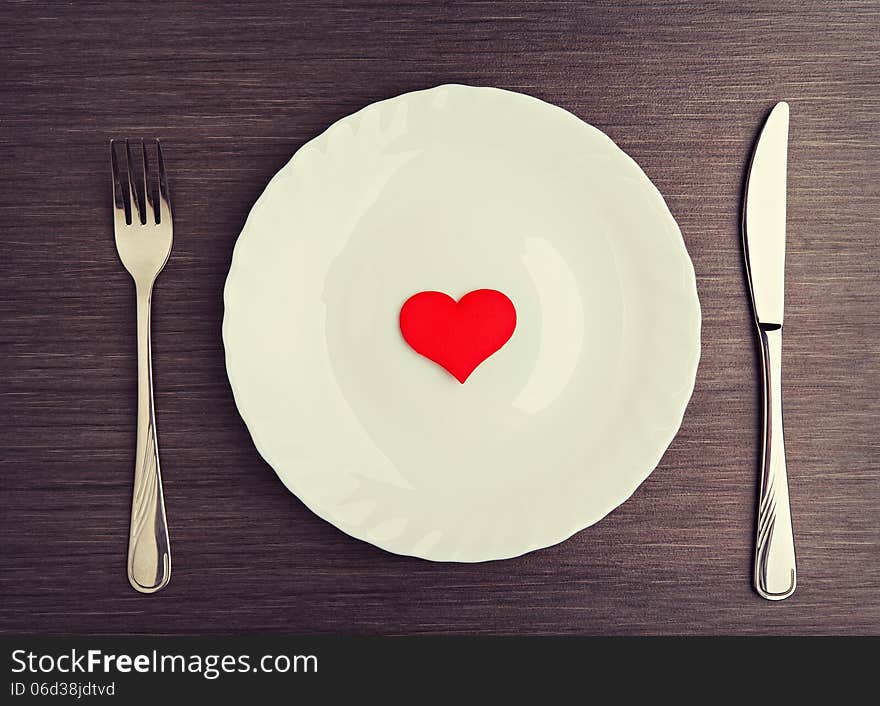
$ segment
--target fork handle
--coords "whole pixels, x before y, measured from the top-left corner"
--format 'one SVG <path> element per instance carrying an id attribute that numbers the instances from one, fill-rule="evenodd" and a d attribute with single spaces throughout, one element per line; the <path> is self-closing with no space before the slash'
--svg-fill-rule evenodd
<path id="1" fill-rule="evenodd" d="M 763 386 L 763 447 L 760 483 L 754 575 L 756 591 L 767 600 L 780 600 L 792 595 L 796 586 L 796 561 L 789 498 L 783 434 L 781 383 L 782 326 L 759 326 L 762 356 Z"/>
<path id="2" fill-rule="evenodd" d="M 168 584 L 171 573 L 171 557 L 159 462 L 152 383 L 152 369 L 150 328 L 152 285 L 137 284 L 138 407 L 137 412 L 137 435 L 133 494 L 128 553 L 128 577 L 133 589 L 143 593 L 154 593 Z"/>

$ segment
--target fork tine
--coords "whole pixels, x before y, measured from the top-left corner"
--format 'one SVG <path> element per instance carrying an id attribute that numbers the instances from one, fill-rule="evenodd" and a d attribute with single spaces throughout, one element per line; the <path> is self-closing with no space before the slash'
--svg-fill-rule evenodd
<path id="1" fill-rule="evenodd" d="M 140 199 L 141 191 L 140 186 L 140 182 L 136 185 L 135 180 L 137 177 L 134 167 L 134 160 L 132 156 L 130 141 L 126 138 L 125 143 L 125 148 L 127 159 L 128 180 L 131 205 L 131 222 L 135 223 L 135 208 L 137 211 L 137 219 L 141 224 L 145 223 L 145 210 Z"/>
<path id="2" fill-rule="evenodd" d="M 110 140 L 111 166 L 111 171 L 114 211 L 114 218 L 116 227 L 125 226 L 130 221 L 128 209 L 131 207 L 126 204 L 125 190 L 123 187 L 116 147 L 118 141 Z"/>
<path id="3" fill-rule="evenodd" d="M 154 225 L 158 223 L 158 213 L 156 209 L 156 201 L 153 186 L 153 180 L 150 168 L 150 162 L 146 145 L 148 141 L 142 140 L 141 143 L 143 174 L 144 174 L 144 207 L 146 215 L 146 223 L 149 225 Z"/>
<path id="4" fill-rule="evenodd" d="M 170 196 L 160 141 L 157 138 L 155 142 L 157 150 L 159 192 L 160 216 L 158 222 L 170 224 L 172 220 L 172 216 Z"/>

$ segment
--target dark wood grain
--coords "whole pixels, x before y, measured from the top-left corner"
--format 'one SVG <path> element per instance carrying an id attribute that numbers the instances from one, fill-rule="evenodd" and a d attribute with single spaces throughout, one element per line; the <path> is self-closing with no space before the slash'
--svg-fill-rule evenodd
<path id="1" fill-rule="evenodd" d="M 693 3 L 652 2 L 244 3 L 4 2 L 0 7 L 0 432 L 2 436 L 0 503 L 0 631 L 7 633 L 494 633 L 875 634 L 880 632 L 880 450 L 878 444 L 880 205 L 880 6 L 879 2 Z M 222 290 L 232 248 L 251 204 L 290 154 L 335 120 L 377 99 L 445 82 L 499 86 L 529 93 L 564 107 L 607 132 L 638 161 L 662 192 L 679 222 L 696 268 L 703 313 L 703 351 L 696 389 L 680 433 L 650 479 L 608 519 L 558 546 L 514 560 L 478 565 L 439 565 L 391 555 L 339 533 L 290 496 L 256 452 L 235 408 L 225 374 L 221 337 Z M 778 605 L 763 601 L 749 588 L 759 437 L 757 356 L 741 259 L 738 212 L 744 168 L 761 119 L 779 98 L 792 107 L 784 402 L 800 586 L 793 598 Z M 106 143 L 111 136 L 163 137 L 175 196 L 175 246 L 154 298 L 155 396 L 175 562 L 170 588 L 155 597 L 138 596 L 126 585 L 125 562 L 135 423 L 134 296 L 113 248 Z"/>

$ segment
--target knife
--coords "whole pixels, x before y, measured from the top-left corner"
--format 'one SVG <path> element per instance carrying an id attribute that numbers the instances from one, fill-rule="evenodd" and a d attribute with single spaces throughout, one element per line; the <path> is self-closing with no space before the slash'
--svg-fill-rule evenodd
<path id="1" fill-rule="evenodd" d="M 796 586 L 796 562 L 790 509 L 784 446 L 781 389 L 781 355 L 783 319 L 787 157 L 789 105 L 779 101 L 768 116 L 755 147 L 746 183 L 742 226 L 744 250 L 752 303 L 761 347 L 763 386 L 763 442 L 754 565 L 754 585 L 759 595 L 769 600 L 782 600 L 793 594 Z"/>

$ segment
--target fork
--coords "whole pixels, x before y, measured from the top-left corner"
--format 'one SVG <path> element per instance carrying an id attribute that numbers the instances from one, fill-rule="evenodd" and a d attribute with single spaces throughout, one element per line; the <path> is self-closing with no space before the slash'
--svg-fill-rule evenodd
<path id="1" fill-rule="evenodd" d="M 170 548 L 159 461 L 152 382 L 151 339 L 150 332 L 151 300 L 154 283 L 169 257 L 173 238 L 172 214 L 161 147 L 158 140 L 127 140 L 114 140 L 110 142 L 115 241 L 119 257 L 134 281 L 136 291 L 137 311 L 138 398 L 135 467 L 127 566 L 129 582 L 136 591 L 153 594 L 168 584 L 171 572 Z M 148 156 L 148 144 L 156 156 L 154 166 Z"/>

